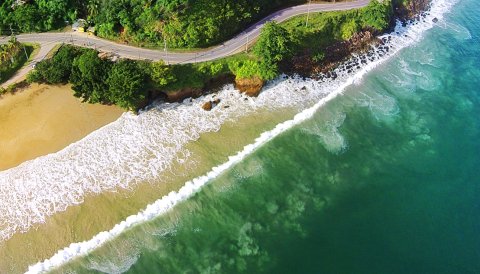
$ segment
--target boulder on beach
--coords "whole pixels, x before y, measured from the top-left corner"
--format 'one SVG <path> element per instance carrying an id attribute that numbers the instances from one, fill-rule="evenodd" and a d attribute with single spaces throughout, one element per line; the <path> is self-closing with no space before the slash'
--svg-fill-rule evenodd
<path id="1" fill-rule="evenodd" d="M 216 99 L 213 101 L 208 101 L 203 104 L 202 108 L 206 111 L 210 111 L 220 103 L 221 101 L 220 99 Z"/>
<path id="2" fill-rule="evenodd" d="M 239 79 L 235 79 L 235 88 L 239 90 L 241 93 L 245 93 L 247 95 L 251 97 L 257 97 L 263 87 L 264 83 L 264 81 L 258 77 L 250 77 L 252 78 Z"/>
<path id="3" fill-rule="evenodd" d="M 206 111 L 211 111 L 213 107 L 213 105 L 211 101 L 207 101 L 207 102 L 203 104 L 202 108 Z"/>

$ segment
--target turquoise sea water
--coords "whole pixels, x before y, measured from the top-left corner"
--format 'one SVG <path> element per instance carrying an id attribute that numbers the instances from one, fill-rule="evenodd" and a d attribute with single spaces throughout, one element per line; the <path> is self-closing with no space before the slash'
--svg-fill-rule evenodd
<path id="1" fill-rule="evenodd" d="M 351 87 L 318 111 L 313 118 L 272 140 L 233 168 L 214 180 L 199 193 L 167 214 L 131 230 L 94 252 L 63 267 L 62 272 L 74 271 L 78 273 L 289 273 L 480 273 L 480 115 L 480 2 L 473 0 L 463 0 L 435 27 L 427 32 L 422 41 L 404 50 L 368 74 L 360 84 Z"/>

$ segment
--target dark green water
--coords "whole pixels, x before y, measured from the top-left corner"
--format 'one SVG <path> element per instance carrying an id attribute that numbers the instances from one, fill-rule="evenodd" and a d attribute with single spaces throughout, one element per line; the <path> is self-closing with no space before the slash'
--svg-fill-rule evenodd
<path id="1" fill-rule="evenodd" d="M 279 136 L 207 186 L 193 198 L 179 205 L 170 213 L 130 231 L 95 252 L 64 267 L 62 271 L 74 270 L 79 273 L 99 272 L 162 273 L 480 273 L 480 95 L 480 4 L 474 0 L 465 0 L 460 2 L 441 24 L 428 32 L 421 42 L 403 51 L 365 77 L 362 83 L 349 89 L 324 107 L 310 120 Z"/>

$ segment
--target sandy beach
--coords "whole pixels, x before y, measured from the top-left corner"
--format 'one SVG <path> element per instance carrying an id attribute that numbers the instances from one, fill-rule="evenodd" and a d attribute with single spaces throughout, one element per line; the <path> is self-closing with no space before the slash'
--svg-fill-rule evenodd
<path id="1" fill-rule="evenodd" d="M 0 170 L 5 170 L 16 166 L 25 161 L 47 154 L 57 152 L 72 143 L 81 139 L 93 131 L 117 119 L 123 112 L 120 108 L 113 106 L 82 104 L 80 100 L 74 97 L 69 86 L 51 86 L 34 84 L 27 89 L 13 95 L 8 94 L 3 96 L 0 100 Z"/>
<path id="2" fill-rule="evenodd" d="M 148 204 L 152 203 L 160 197 L 177 190 L 187 181 L 209 171 L 212 167 L 224 162 L 228 156 L 254 140 L 266 128 L 270 128 L 279 122 L 290 117 L 295 113 L 291 110 L 284 110 L 283 112 L 259 111 L 253 115 L 225 123 L 220 131 L 203 134 L 200 139 L 187 145 L 192 157 L 185 162 L 177 163 L 170 169 L 159 174 L 154 183 L 150 182 L 140 183 L 132 189 L 118 189 L 113 192 L 105 192 L 99 195 L 92 194 L 87 196 L 82 204 L 69 207 L 66 211 L 60 212 L 48 218 L 45 223 L 40 224 L 24 233 L 18 233 L 6 241 L 0 243 L 0 258 L 9 258 L 0 262 L 0 272 L 21 273 L 26 270 L 27 266 L 50 257 L 57 251 L 69 245 L 70 243 L 84 241 L 89 239 L 101 231 L 106 231 L 129 216 L 141 210 Z M 33 241 L 38 244 L 32 246 Z"/>

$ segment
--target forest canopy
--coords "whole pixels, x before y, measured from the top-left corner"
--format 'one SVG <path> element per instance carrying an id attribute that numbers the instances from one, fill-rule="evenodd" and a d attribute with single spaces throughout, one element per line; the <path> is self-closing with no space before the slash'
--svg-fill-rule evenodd
<path id="1" fill-rule="evenodd" d="M 99 36 L 106 38 L 128 41 L 138 44 L 163 45 L 165 38 L 169 47 L 182 48 L 206 47 L 222 42 L 271 12 L 285 6 L 304 3 L 305 0 L 154 0 L 113 0 L 107 1 L 97 0 L 4 0 L 0 6 L 0 34 L 10 33 L 10 25 L 15 32 L 32 32 L 47 31 L 60 28 L 78 18 L 86 19 L 91 25 L 95 25 Z"/>

